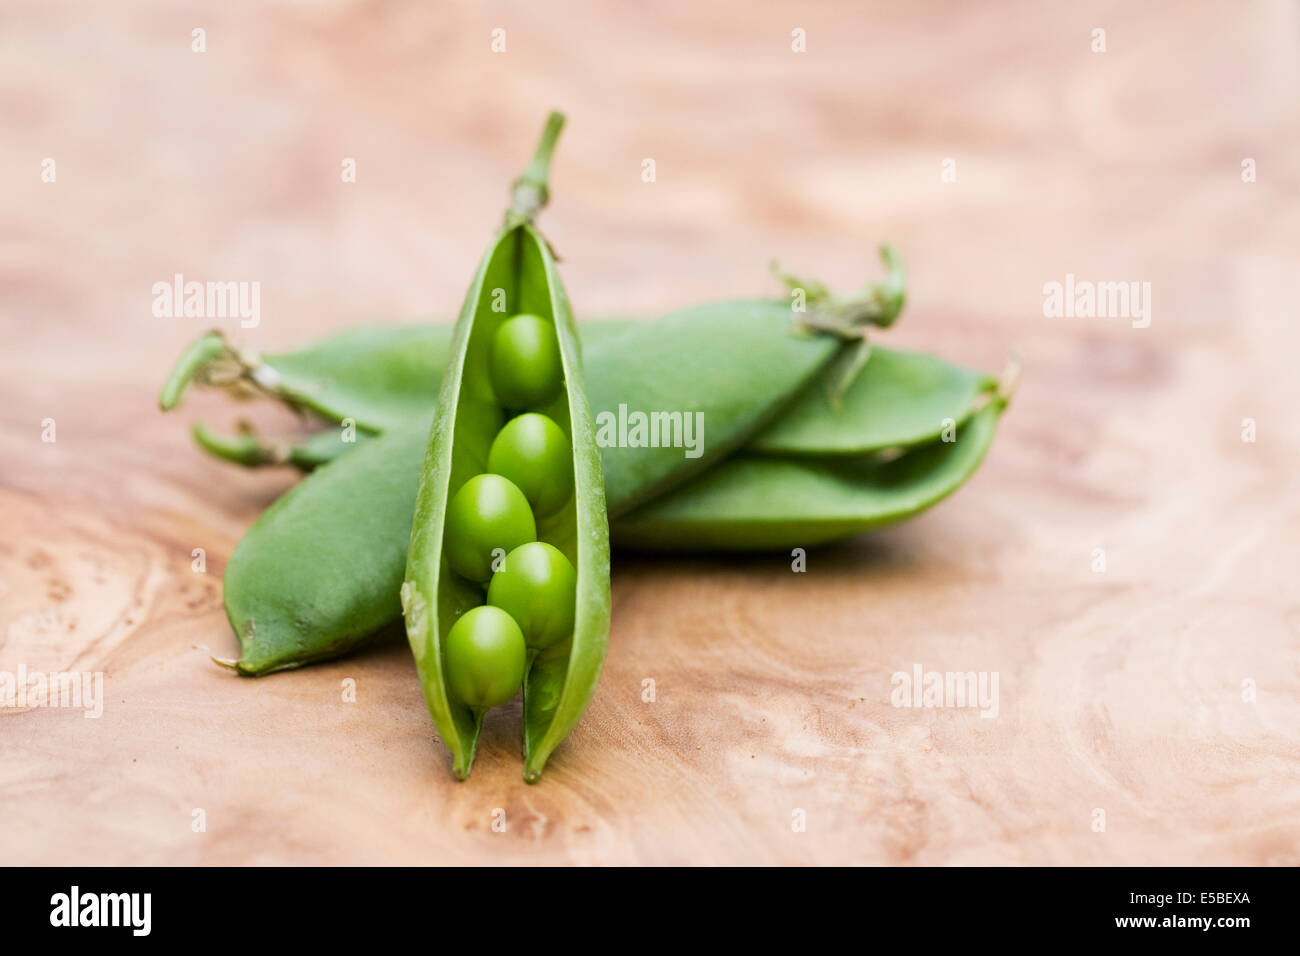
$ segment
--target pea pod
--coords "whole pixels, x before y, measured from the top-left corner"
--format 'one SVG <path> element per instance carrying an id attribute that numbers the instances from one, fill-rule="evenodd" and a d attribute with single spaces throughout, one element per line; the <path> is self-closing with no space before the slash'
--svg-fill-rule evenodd
<path id="1" fill-rule="evenodd" d="M 792 331 L 790 310 L 784 302 L 759 300 L 694 307 L 633 327 L 614 340 L 588 350 L 588 396 L 601 425 L 607 491 L 611 518 L 665 492 L 743 445 L 778 413 L 787 401 L 821 373 L 843 345 L 840 339 L 830 335 L 802 336 Z M 656 413 L 681 424 L 681 431 L 666 425 L 673 439 L 655 444 L 636 444 L 635 426 L 625 427 L 626 421 L 650 422 Z M 696 447 L 685 437 L 693 430 Z"/>
<path id="2" fill-rule="evenodd" d="M 549 158 L 563 121 L 552 113 L 534 161 L 515 186 L 514 200 L 469 289 L 454 333 L 415 504 L 402 601 L 408 635 L 433 721 L 452 755 L 454 774 L 463 779 L 470 773 L 484 709 L 500 699 L 500 688 L 510 689 L 489 660 L 476 672 L 474 636 L 466 632 L 466 674 L 458 681 L 460 621 L 501 624 L 489 638 L 500 648 L 523 634 L 507 613 L 488 605 L 474 577 L 477 562 L 459 556 L 473 544 L 486 547 L 522 529 L 499 529 L 486 504 L 473 513 L 484 541 L 466 542 L 470 524 L 456 524 L 462 495 L 493 478 L 490 488 L 514 489 L 526 512 L 530 505 L 509 479 L 486 472 L 489 451 L 506 416 L 503 404 L 543 406 L 568 438 L 573 489 L 566 505 L 554 515 L 526 515 L 527 534 L 558 549 L 577 571 L 571 638 L 540 652 L 530 648 L 524 673 L 524 778 L 536 782 L 551 752 L 576 724 L 595 690 L 607 643 L 610 613 L 608 525 L 599 450 L 583 383 L 576 327 L 550 248 L 531 220 L 546 201 Z M 533 320 L 548 338 L 507 374 L 498 368 L 503 333 L 518 320 L 515 315 Z M 532 380 L 533 374 L 549 375 L 550 343 L 558 344 L 559 397 Z M 494 682 L 490 697 L 471 699 L 485 679 Z"/>
<path id="3" fill-rule="evenodd" d="M 745 447 L 748 452 L 780 456 L 860 456 L 885 449 L 921 445 L 938 439 L 948 423 L 961 424 L 974 411 L 980 398 L 998 385 L 994 376 L 957 366 L 925 354 L 872 347 L 868 367 L 838 399 L 831 390 L 855 357 L 850 352 L 840 357 L 825 379 L 813 383 L 767 428 Z"/>
<path id="4" fill-rule="evenodd" d="M 1005 400 L 998 397 L 974 414 L 957 433 L 955 442 L 934 441 L 896 457 L 869 456 L 834 460 L 784 459 L 745 455 L 735 456 L 672 494 L 626 516 L 611 529 L 617 546 L 645 550 L 756 550 L 813 546 L 901 521 L 929 508 L 960 487 L 977 469 L 991 444 Z"/>
<path id="5" fill-rule="evenodd" d="M 265 395 L 299 412 L 310 412 L 334 423 L 350 417 L 362 431 L 381 432 L 427 417 L 435 399 L 451 342 L 450 326 L 413 326 L 407 327 L 351 329 L 292 352 L 265 355 L 235 347 L 218 330 L 206 333 L 184 351 L 165 383 L 158 402 L 165 412 L 177 407 L 190 384 L 221 388 L 237 399 Z"/>
<path id="6" fill-rule="evenodd" d="M 207 332 L 184 350 L 163 386 L 158 403 L 165 412 L 176 408 L 190 385 L 220 388 L 236 399 L 266 396 L 299 412 L 309 412 L 334 424 L 350 418 L 361 432 L 376 433 L 427 420 L 437 399 L 452 340 L 451 325 L 407 326 L 359 327 L 335 334 L 295 351 L 262 354 L 236 347 L 218 331 Z M 616 338 L 632 324 L 629 319 L 608 319 L 584 325 L 581 336 L 588 346 Z M 202 443 L 205 449 L 230 457 Z M 249 464 L 265 463 L 252 456 Z"/>
<path id="7" fill-rule="evenodd" d="M 408 428 L 375 438 L 360 449 L 320 469 L 279 498 L 252 526 L 232 552 L 224 576 L 224 601 L 229 621 L 240 641 L 241 655 L 237 661 L 218 660 L 247 676 L 257 676 L 337 656 L 359 647 L 401 615 L 399 591 L 426 439 L 425 431 Z"/>

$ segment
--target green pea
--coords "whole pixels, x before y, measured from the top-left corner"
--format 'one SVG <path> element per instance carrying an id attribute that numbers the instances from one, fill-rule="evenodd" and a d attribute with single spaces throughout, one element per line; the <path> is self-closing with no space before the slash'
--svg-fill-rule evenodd
<path id="1" fill-rule="evenodd" d="M 527 413 L 510 420 L 498 433 L 489 450 L 488 470 L 512 480 L 522 491 L 539 518 L 555 514 L 569 501 L 573 491 L 573 464 L 571 447 L 566 435 L 552 419 L 539 413 Z"/>
<path id="2" fill-rule="evenodd" d="M 518 410 L 544 407 L 555 399 L 563 385 L 563 370 L 558 341 L 552 323 L 536 315 L 520 314 L 504 322 L 493 335 L 489 361 L 491 383 L 497 399 L 505 407 Z"/>
<path id="3" fill-rule="evenodd" d="M 487 709 L 509 701 L 517 694 L 522 685 L 527 653 L 523 634 L 518 624 L 509 614 L 499 608 L 485 605 L 471 609 L 460 617 L 450 629 L 445 642 L 447 685 L 455 697 L 472 708 Z"/>
<path id="4" fill-rule="evenodd" d="M 574 628 L 577 575 L 572 563 L 554 546 L 540 541 L 523 544 L 506 556 L 504 567 L 493 575 L 487 594 L 488 604 L 503 609 L 520 625 L 529 649 L 544 649 L 568 639 Z"/>
<path id="5" fill-rule="evenodd" d="M 507 553 L 521 544 L 536 539 L 536 525 L 528 502 L 522 491 L 508 479 L 496 474 L 480 474 L 467 481 L 453 497 L 447 509 L 446 524 L 446 557 L 452 569 L 464 577 L 485 584 L 492 575 L 493 552 L 499 550 Z"/>

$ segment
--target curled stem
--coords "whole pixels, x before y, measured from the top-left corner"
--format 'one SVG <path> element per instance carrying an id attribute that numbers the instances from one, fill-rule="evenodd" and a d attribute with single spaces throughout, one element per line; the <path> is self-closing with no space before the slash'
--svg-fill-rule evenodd
<path id="1" fill-rule="evenodd" d="M 801 279 L 784 273 L 773 262 L 772 271 L 791 291 L 803 290 L 811 313 L 798 321 L 801 326 L 810 330 L 839 335 L 847 339 L 860 338 L 867 327 L 888 328 L 897 320 L 906 302 L 906 270 L 901 256 L 893 246 L 886 244 L 879 251 L 886 270 L 886 278 L 869 284 L 863 291 L 846 296 L 835 296 L 822 282 Z"/>
<path id="2" fill-rule="evenodd" d="M 233 352 L 220 331 L 213 330 L 205 334 L 187 346 L 165 381 L 159 396 L 159 405 L 162 411 L 170 411 L 178 405 L 189 385 L 196 380 L 203 381 L 208 369 Z"/>
<path id="3" fill-rule="evenodd" d="M 810 310 L 805 316 L 795 318 L 797 327 L 804 331 L 832 335 L 845 340 L 853 351 L 841 374 L 831 383 L 829 397 L 832 408 L 839 408 L 846 393 L 868 362 L 871 354 L 867 331 L 872 328 L 887 328 L 896 321 L 906 302 L 906 272 L 901 255 L 893 246 L 886 244 L 879 251 L 886 270 L 886 278 L 870 284 L 861 292 L 846 296 L 835 296 L 822 282 L 805 280 L 781 272 L 776 262 L 772 263 L 772 272 L 792 291 L 799 290 L 803 292 Z"/>
<path id="4" fill-rule="evenodd" d="M 218 329 L 205 334 L 187 347 L 168 375 L 159 396 L 159 406 L 164 412 L 174 410 L 191 384 L 227 389 L 234 397 L 242 399 L 258 395 L 270 397 L 299 414 L 303 413 L 303 403 L 284 387 L 279 372 L 274 368 L 263 363 L 256 353 L 244 353 L 232 346 Z"/>
<path id="5" fill-rule="evenodd" d="M 238 434 L 231 436 L 221 435 L 201 422 L 196 422 L 191 429 L 194 440 L 207 452 L 215 457 L 247 467 L 257 467 L 262 465 L 288 463 L 289 457 L 287 449 L 263 441 L 246 421 L 237 424 Z"/>
<path id="6" fill-rule="evenodd" d="M 350 435 L 339 428 L 329 428 L 309 434 L 300 440 L 273 441 L 264 439 L 248 422 L 239 421 L 236 435 L 222 435 L 199 421 L 192 426 L 192 435 L 197 444 L 213 457 L 249 468 L 268 466 L 290 465 L 305 473 L 329 463 L 371 437 L 369 433 L 358 431 Z"/>

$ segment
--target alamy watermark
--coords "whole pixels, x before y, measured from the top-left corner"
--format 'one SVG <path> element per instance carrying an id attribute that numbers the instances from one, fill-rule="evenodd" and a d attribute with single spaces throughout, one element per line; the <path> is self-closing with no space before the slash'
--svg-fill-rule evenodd
<path id="1" fill-rule="evenodd" d="M 72 885 L 68 893 L 57 893 L 50 897 L 51 910 L 49 920 L 51 927 L 62 928 L 88 927 L 93 928 L 129 928 L 136 937 L 151 935 L 151 892 L 96 893 L 82 891 L 78 885 Z"/>
<path id="2" fill-rule="evenodd" d="M 981 718 L 997 718 L 999 711 L 999 672 L 951 672 L 925 671 L 920 663 L 914 663 L 911 672 L 897 671 L 890 677 L 893 688 L 890 698 L 891 705 L 895 707 L 940 708 L 968 708 L 979 709 Z"/>
<path id="3" fill-rule="evenodd" d="M 177 272 L 171 282 L 159 281 L 152 286 L 153 298 L 152 313 L 157 318 L 173 318 L 177 317 L 211 319 L 239 318 L 242 328 L 256 328 L 260 323 L 260 281 L 185 281 L 184 276 Z"/>
<path id="4" fill-rule="evenodd" d="M 599 412 L 595 417 L 597 445 L 603 448 L 610 447 L 631 448 L 648 447 L 652 448 L 671 447 L 683 448 L 685 458 L 699 458 L 703 453 L 704 412 L 661 411 L 655 412 L 629 411 L 627 404 L 620 403 L 617 413 L 608 410 Z"/>
<path id="5" fill-rule="evenodd" d="M 1045 283 L 1042 290 L 1044 296 L 1043 315 L 1049 318 L 1129 318 L 1133 328 L 1147 328 L 1151 322 L 1151 283 L 1134 281 L 1106 281 L 1076 280 L 1074 273 L 1067 273 L 1064 282 L 1052 281 Z"/>
<path id="6" fill-rule="evenodd" d="M 22 709 L 48 707 L 76 708 L 85 710 L 84 718 L 99 718 L 103 712 L 103 672 L 55 672 L 29 671 L 25 664 L 20 663 L 16 672 L 0 671 L 0 706 Z"/>

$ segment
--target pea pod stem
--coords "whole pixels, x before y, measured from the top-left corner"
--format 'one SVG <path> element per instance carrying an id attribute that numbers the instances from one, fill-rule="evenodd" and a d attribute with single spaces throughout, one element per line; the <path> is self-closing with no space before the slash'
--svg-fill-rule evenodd
<path id="1" fill-rule="evenodd" d="M 552 111 L 549 115 L 533 158 L 519 178 L 514 181 L 511 191 L 512 199 L 505 216 L 505 227 L 510 228 L 532 222 L 539 211 L 549 203 L 549 169 L 553 153 L 566 118 L 559 111 Z"/>
<path id="2" fill-rule="evenodd" d="M 201 422 L 197 422 L 190 428 L 194 441 L 208 453 L 223 460 L 249 467 L 271 464 L 285 464 L 291 459 L 286 447 L 262 441 L 247 422 L 238 423 L 238 433 L 233 436 L 221 435 Z"/>
<path id="3" fill-rule="evenodd" d="M 303 405 L 293 396 L 282 389 L 281 377 L 276 369 L 264 363 L 257 355 L 243 352 L 232 345 L 220 330 L 211 330 L 190 344 L 170 372 L 160 392 L 159 405 L 162 411 L 171 411 L 177 407 L 191 384 L 227 389 L 238 398 L 259 394 L 273 398 L 298 413 L 303 412 Z"/>
<path id="4" fill-rule="evenodd" d="M 829 397 L 832 408 L 838 410 L 842 405 L 844 397 L 870 359 L 869 328 L 888 328 L 896 322 L 906 302 L 906 273 L 901 255 L 891 244 L 880 247 L 880 256 L 886 268 L 886 278 L 870 284 L 863 292 L 847 296 L 834 296 L 823 282 L 802 280 L 781 272 L 775 262 L 771 271 L 792 290 L 803 289 L 812 312 L 797 322 L 799 326 L 808 331 L 837 336 L 850 342 L 851 360 L 842 367 L 840 377 L 831 383 Z"/>
<path id="5" fill-rule="evenodd" d="M 887 271 L 885 279 L 872 285 L 869 293 L 878 312 L 869 323 L 882 328 L 888 328 L 896 321 L 905 306 L 907 281 L 905 266 L 900 253 L 892 245 L 886 244 L 880 248 L 880 254 Z"/>
<path id="6" fill-rule="evenodd" d="M 792 291 L 802 289 L 812 310 L 808 316 L 799 320 L 798 324 L 807 329 L 841 336 L 849 339 L 861 337 L 866 327 L 887 328 L 894 324 L 903 310 L 906 300 L 906 270 L 900 253 L 891 245 L 885 244 L 878 251 L 887 272 L 883 280 L 871 283 L 861 292 L 845 296 L 835 296 L 825 284 L 815 280 L 801 279 L 781 271 L 777 263 L 772 263 L 772 272 Z"/>
<path id="7" fill-rule="evenodd" d="M 159 405 L 162 411 L 170 411 L 176 407 L 191 383 L 197 380 L 206 384 L 206 375 L 209 369 L 230 351 L 222 333 L 214 330 L 205 334 L 188 345 L 169 374 L 160 392 Z"/>

